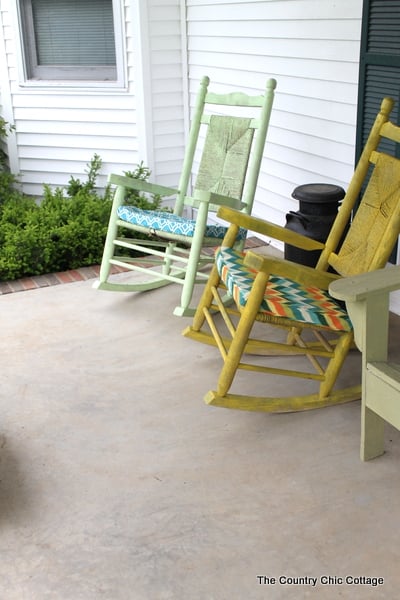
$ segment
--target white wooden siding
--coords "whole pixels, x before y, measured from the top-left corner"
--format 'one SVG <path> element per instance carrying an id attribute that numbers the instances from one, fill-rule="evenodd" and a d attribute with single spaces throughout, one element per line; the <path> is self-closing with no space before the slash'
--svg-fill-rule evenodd
<path id="1" fill-rule="evenodd" d="M 10 71 L 9 66 L 12 61 L 10 58 L 12 54 L 12 47 L 8 41 L 13 38 L 13 30 L 10 24 L 10 17 L 8 9 L 8 1 L 0 2 L 0 22 L 1 26 L 0 31 L 0 96 L 1 104 L 0 109 L 2 118 L 9 123 L 13 123 L 13 112 L 10 81 Z M 10 168 L 14 173 L 18 172 L 19 162 L 16 141 L 16 135 L 13 131 L 7 138 L 7 147 L 4 148 L 8 155 L 8 159 Z"/>
<path id="2" fill-rule="evenodd" d="M 186 130 L 186 80 L 184 79 L 186 59 L 181 14 L 181 0 L 152 0 L 149 4 L 150 53 L 152 64 L 152 82 L 151 99 L 153 108 L 152 117 L 152 122 L 154 146 L 154 173 L 158 182 L 167 185 L 177 185 L 182 165 L 185 146 Z"/>
<path id="3" fill-rule="evenodd" d="M 255 0 L 246 2 L 241 0 L 221 0 L 211 6 L 207 0 L 187 0 L 188 67 L 191 103 L 200 78 L 205 74 L 210 76 L 213 87 L 223 91 L 238 87 L 255 94 L 262 89 L 268 77 L 277 78 L 277 90 L 254 210 L 254 214 L 284 224 L 287 211 L 298 209 L 297 202 L 290 197 L 296 185 L 313 182 L 329 182 L 346 187 L 353 171 L 356 121 L 359 49 L 362 11 L 362 0 Z"/>
<path id="4" fill-rule="evenodd" d="M 224 91 L 239 88 L 258 94 L 268 77 L 276 77 L 278 85 L 254 213 L 284 224 L 286 211 L 297 209 L 297 203 L 291 197 L 294 186 L 313 181 L 326 181 L 346 186 L 353 170 L 359 50 L 362 0 L 219 0 L 215 4 L 205 0 L 122 0 L 125 34 L 126 88 L 122 90 L 37 89 L 21 86 L 18 27 L 14 1 L 2 0 L 0 7 L 2 44 L 4 48 L 0 62 L 2 77 L 1 99 L 2 109 L 16 126 L 16 133 L 8 142 L 13 171 L 20 171 L 25 191 L 39 195 L 43 182 L 59 185 L 65 184 L 70 176 L 83 177 L 86 164 L 96 151 L 104 161 L 103 173 L 127 171 L 142 159 L 152 169 L 154 178 L 161 183 L 176 185 L 181 167 L 187 123 L 187 106 L 192 104 L 201 76 L 210 75 L 213 89 Z"/>
<path id="5" fill-rule="evenodd" d="M 161 183 L 176 184 L 180 170 L 184 146 L 184 125 L 180 1 L 176 0 L 122 0 L 124 41 L 126 68 L 126 84 L 123 89 L 54 87 L 23 85 L 22 62 L 20 58 L 17 14 L 15 4 L 8 0 L 1 0 L 1 40 L 6 51 L 0 64 L 2 74 L 7 73 L 7 85 L 2 85 L 2 104 L 7 98 L 9 109 L 7 115 L 1 114 L 16 126 L 15 140 L 9 139 L 9 153 L 14 157 L 13 171 L 18 172 L 25 192 L 36 195 L 42 194 L 42 184 L 65 185 L 71 175 L 84 179 L 86 165 L 96 152 L 103 160 L 102 174 L 98 183 L 104 186 L 108 173 L 132 170 L 141 160 L 153 170 L 153 174 Z"/>

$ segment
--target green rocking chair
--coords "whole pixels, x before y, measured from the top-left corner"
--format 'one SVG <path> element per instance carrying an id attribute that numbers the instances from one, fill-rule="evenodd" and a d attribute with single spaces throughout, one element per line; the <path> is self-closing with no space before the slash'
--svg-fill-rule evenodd
<path id="1" fill-rule="evenodd" d="M 251 212 L 264 150 L 276 83 L 275 79 L 268 79 L 264 94 L 251 96 L 241 92 L 219 94 L 208 91 L 209 77 L 203 77 L 197 98 L 180 180 L 177 189 L 167 187 L 119 175 L 110 175 L 109 182 L 116 187 L 99 278 L 93 286 L 98 289 L 131 292 L 150 290 L 176 282 L 183 286 L 180 302 L 173 313 L 178 316 L 194 315 L 194 309 L 190 306 L 195 284 L 206 282 L 207 278 L 204 267 L 213 262 L 213 254 L 203 249 L 220 245 L 227 229 L 216 220 L 209 224 L 209 215 L 223 205 L 235 208 L 247 214 Z M 175 198 L 174 212 L 144 210 L 123 203 L 128 189 Z M 143 275 L 124 282 L 110 278 L 112 264 Z M 241 230 L 238 235 L 237 244 L 243 247 L 247 231 Z M 195 211 L 195 218 L 187 218 L 187 209 Z M 129 232 L 129 237 L 121 237 L 121 228 Z M 191 182 L 195 177 L 196 181 L 191 192 Z M 194 165 L 199 164 L 196 175 Z"/>

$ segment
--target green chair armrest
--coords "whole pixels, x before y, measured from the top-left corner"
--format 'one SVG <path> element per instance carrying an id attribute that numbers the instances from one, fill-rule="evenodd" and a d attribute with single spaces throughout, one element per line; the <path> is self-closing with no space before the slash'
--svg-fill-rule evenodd
<path id="1" fill-rule="evenodd" d="M 398 266 L 385 268 L 349 277 L 343 278 L 331 284 L 329 290 L 332 296 L 338 299 L 351 302 L 355 302 L 363 300 L 368 296 L 373 295 L 388 294 L 392 291 L 400 289 L 400 265 Z"/>
<path id="2" fill-rule="evenodd" d="M 191 206 L 195 208 L 199 207 L 200 203 L 206 203 L 209 205 L 214 206 L 216 211 L 220 206 L 226 206 L 234 209 L 239 210 L 246 205 L 239 199 L 224 195 L 213 192 L 202 190 L 195 190 L 192 198 L 189 197 L 185 199 L 185 204 Z"/>
<path id="3" fill-rule="evenodd" d="M 268 221 L 236 211 L 226 207 L 221 207 L 218 211 L 217 216 L 231 223 L 238 225 L 243 228 L 284 242 L 299 248 L 307 250 L 323 250 L 324 244 L 290 230 L 286 228 Z"/>
<path id="4" fill-rule="evenodd" d="M 171 196 L 177 194 L 178 190 L 164 186 L 144 181 L 143 180 L 130 177 L 113 174 L 110 174 L 108 178 L 108 183 L 111 184 L 149 193 L 162 196 Z"/>
<path id="5" fill-rule="evenodd" d="M 252 251 L 247 251 L 244 263 L 252 269 L 281 277 L 285 277 L 304 285 L 311 286 L 315 286 L 327 290 L 332 282 L 340 277 L 335 274 L 327 272 L 315 270 L 314 268 L 299 264 L 283 259 L 261 255 Z"/>

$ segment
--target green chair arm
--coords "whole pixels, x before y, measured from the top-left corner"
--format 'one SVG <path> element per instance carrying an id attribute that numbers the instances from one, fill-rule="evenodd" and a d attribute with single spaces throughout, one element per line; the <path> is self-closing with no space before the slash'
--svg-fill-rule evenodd
<path id="1" fill-rule="evenodd" d="M 394 266 L 343 278 L 331 284 L 329 288 L 330 294 L 337 299 L 345 301 L 347 310 L 353 325 L 356 344 L 363 354 L 363 367 L 365 373 L 367 369 L 367 363 L 374 361 L 386 362 L 388 355 L 389 300 L 389 293 L 400 288 L 400 266 Z"/>
<path id="2" fill-rule="evenodd" d="M 283 259 L 261 255 L 249 250 L 245 257 L 245 265 L 257 271 L 261 271 L 269 274 L 287 278 L 297 282 L 303 285 L 312 286 L 327 290 L 332 282 L 340 277 L 335 274 L 317 270 L 311 267 L 299 264 Z"/>
<path id="3" fill-rule="evenodd" d="M 113 185 L 125 187 L 148 193 L 168 197 L 177 194 L 178 190 L 164 186 L 144 181 L 143 180 L 130 177 L 113 174 L 110 174 L 108 178 L 108 183 Z"/>
<path id="4" fill-rule="evenodd" d="M 238 225 L 243 228 L 284 242 L 293 246 L 306 250 L 323 250 L 324 244 L 290 230 L 286 228 L 268 221 L 236 211 L 226 207 L 221 207 L 218 211 L 217 216 L 231 223 Z"/>
<path id="5" fill-rule="evenodd" d="M 365 300 L 368 296 L 377 295 L 388 294 L 392 291 L 400 289 L 400 265 L 398 266 L 385 268 L 353 276 L 343 278 L 331 284 L 329 290 L 332 296 L 338 299 L 350 302 L 355 302 Z"/>
<path id="6" fill-rule="evenodd" d="M 239 199 L 224 195 L 213 192 L 202 190 L 195 190 L 192 198 L 185 198 L 185 204 L 191 206 L 195 208 L 199 207 L 200 203 L 205 203 L 215 207 L 215 211 L 219 207 L 224 206 L 232 208 L 238 210 L 244 207 L 246 205 Z"/>

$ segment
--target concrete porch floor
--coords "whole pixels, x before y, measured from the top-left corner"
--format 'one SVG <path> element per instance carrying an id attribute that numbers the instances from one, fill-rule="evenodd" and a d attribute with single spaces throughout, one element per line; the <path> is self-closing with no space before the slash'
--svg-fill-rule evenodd
<path id="1" fill-rule="evenodd" d="M 1 296 L 2 343 L 0 445 L 0 600 L 234 600 L 331 598 L 390 599 L 398 597 L 400 548 L 398 530 L 400 519 L 400 433 L 387 427 L 385 456 L 365 464 L 359 460 L 360 418 L 359 402 L 317 411 L 275 415 L 230 411 L 206 406 L 201 399 L 206 391 L 214 387 L 221 363 L 217 351 L 181 337 L 181 331 L 191 321 L 172 316 L 179 288 L 172 286 L 144 294 L 119 294 L 92 290 L 91 280 Z M 356 377 L 360 359 L 355 353 L 343 377 Z M 393 352 L 398 348 L 400 321 L 392 318 Z M 247 390 L 260 384 L 247 372 L 242 383 Z M 369 578 L 383 578 L 384 584 L 376 585 Z M 268 394 L 277 390 L 271 378 Z"/>

